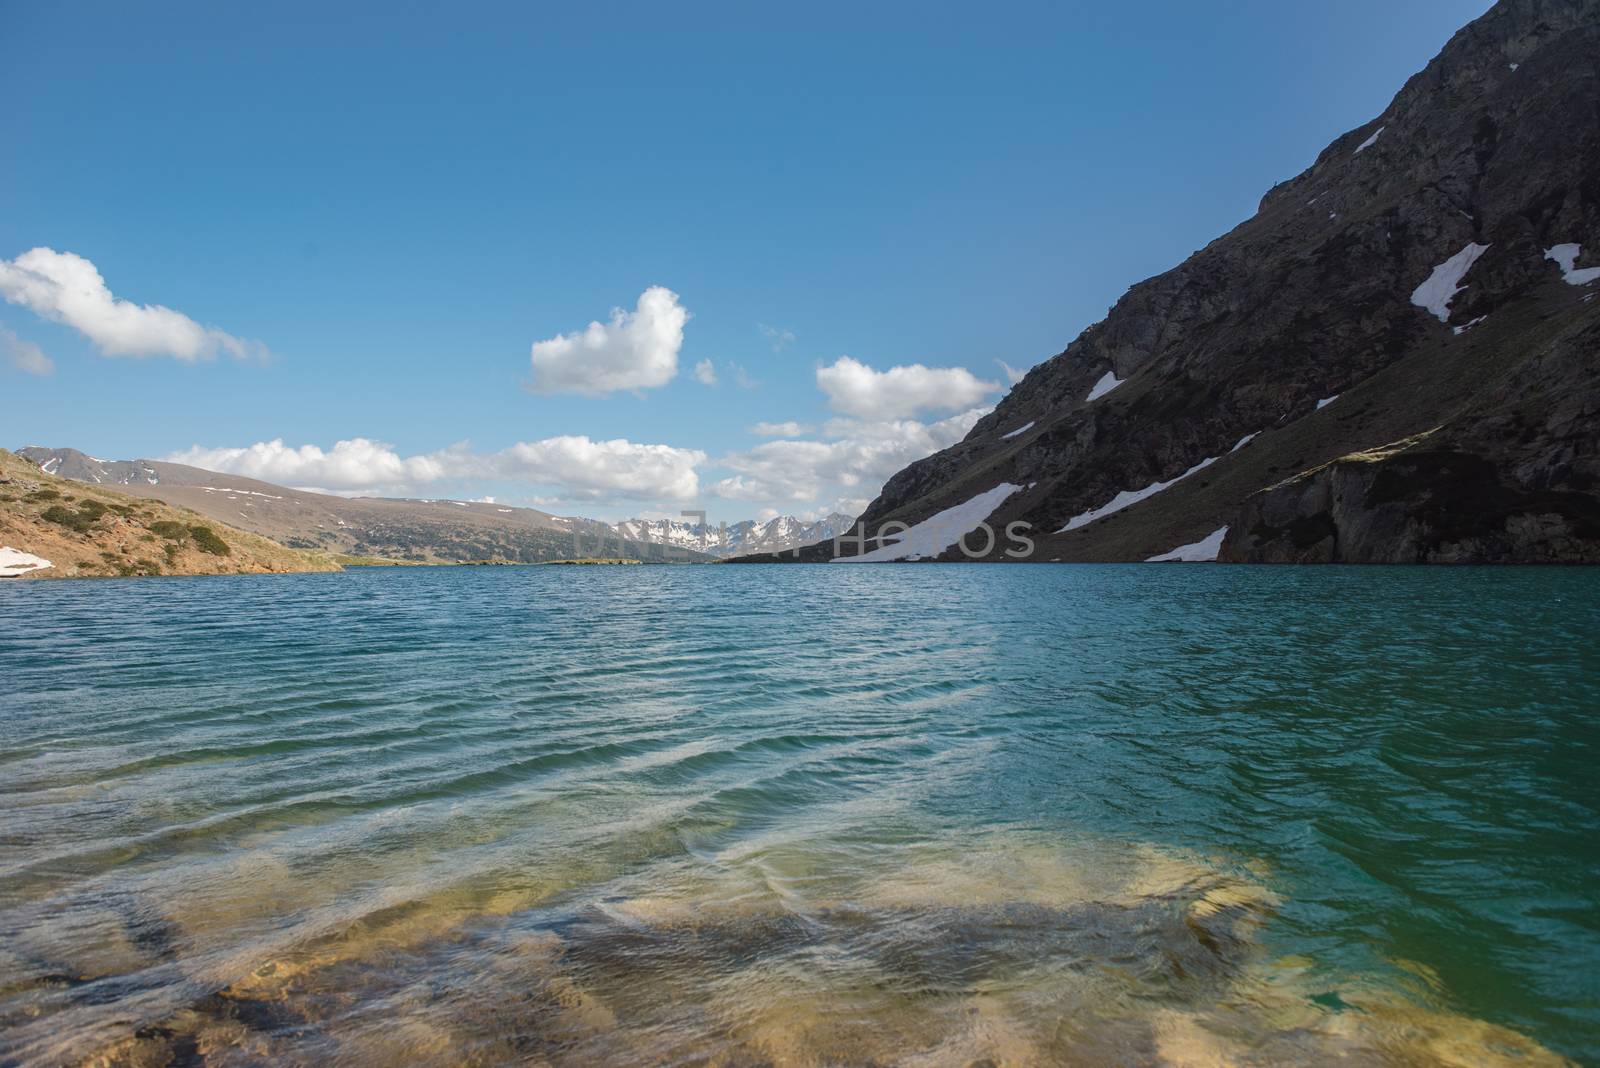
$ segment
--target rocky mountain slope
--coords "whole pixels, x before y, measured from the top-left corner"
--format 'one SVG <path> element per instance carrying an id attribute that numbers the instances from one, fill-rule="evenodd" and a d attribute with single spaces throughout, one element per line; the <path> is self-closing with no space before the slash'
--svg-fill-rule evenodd
<path id="1" fill-rule="evenodd" d="M 293 546 L 359 555 L 422 561 L 504 560 L 526 562 L 587 557 L 622 557 L 657 562 L 703 561 L 742 553 L 784 551 L 821 540 L 849 527 L 852 517 L 837 514 L 810 524 L 785 515 L 763 523 L 751 519 L 726 527 L 669 520 L 632 519 L 616 524 L 485 502 L 379 498 L 348 498 L 305 491 L 174 463 L 152 460 L 103 460 L 74 449 L 31 446 L 18 451 L 52 475 L 94 485 L 116 485 L 129 493 L 168 501 Z"/>
<path id="2" fill-rule="evenodd" d="M 294 550 L 190 510 L 100 487 L 89 487 L 46 473 L 31 462 L 0 449 L 0 572 L 13 572 L 23 578 L 326 571 L 339 571 L 341 566 L 325 553 Z M 32 566 L 29 557 L 48 562 L 48 566 Z"/>
<path id="3" fill-rule="evenodd" d="M 969 538 L 970 554 L 989 559 L 1139 561 L 1154 558 L 1359 562 L 1600 561 L 1600 90 L 1600 0 L 1504 0 L 1457 33 L 1381 114 L 1329 144 L 1307 171 L 1267 192 L 1256 215 L 1168 272 L 1137 285 L 1061 353 L 1034 368 L 962 442 L 896 473 L 861 518 L 869 534 L 887 522 L 965 524 L 947 536 L 889 539 L 875 556 L 968 558 L 954 542 L 968 527 L 1029 523 L 1032 551 L 1008 558 L 1008 539 Z M 834 547 L 820 544 L 801 555 L 826 560 Z"/>

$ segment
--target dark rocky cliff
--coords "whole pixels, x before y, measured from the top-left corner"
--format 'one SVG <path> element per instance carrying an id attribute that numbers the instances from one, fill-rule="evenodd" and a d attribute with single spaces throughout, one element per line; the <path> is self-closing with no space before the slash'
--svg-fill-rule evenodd
<path id="1" fill-rule="evenodd" d="M 1483 391 L 1485 397 L 1439 428 L 1381 448 L 1345 456 L 1248 497 L 1239 510 L 1221 551 L 1221 559 L 1242 562 L 1463 563 L 1467 562 L 1560 563 L 1600 561 L 1600 321 L 1590 314 L 1526 356 L 1506 360 L 1514 369 Z"/>
<path id="2" fill-rule="evenodd" d="M 1142 560 L 1228 528 L 1222 559 L 1400 561 L 1599 560 L 1600 440 L 1599 272 L 1583 270 L 1600 262 L 1600 0 L 1505 0 L 1467 26 L 1371 121 L 1335 140 L 1304 173 L 1271 189 L 1251 218 L 1176 268 L 1137 285 L 1061 353 L 1034 368 L 962 442 L 896 473 L 861 518 L 870 532 L 891 519 L 912 524 L 1003 484 L 1019 486 L 988 518 L 994 528 L 1019 519 L 1033 525 L 1037 560 Z M 1169 481 L 1169 488 L 1086 522 L 1124 494 Z M 1115 379 L 1120 384 L 1090 401 L 1092 388 Z"/>

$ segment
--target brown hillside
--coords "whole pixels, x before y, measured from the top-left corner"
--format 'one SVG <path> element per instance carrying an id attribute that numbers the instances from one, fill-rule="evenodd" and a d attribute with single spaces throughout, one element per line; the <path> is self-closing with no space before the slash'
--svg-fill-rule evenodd
<path id="1" fill-rule="evenodd" d="M 294 550 L 186 509 L 44 474 L 34 463 L 0 448 L 0 545 L 50 560 L 53 566 L 22 576 L 44 578 L 339 571 L 341 567 L 326 553 Z"/>

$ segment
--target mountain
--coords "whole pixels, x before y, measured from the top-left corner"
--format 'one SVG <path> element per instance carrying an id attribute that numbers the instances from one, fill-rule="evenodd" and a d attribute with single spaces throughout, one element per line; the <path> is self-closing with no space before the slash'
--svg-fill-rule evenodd
<path id="1" fill-rule="evenodd" d="M 348 498 L 293 489 L 161 460 L 102 460 L 74 449 L 31 446 L 18 451 L 51 475 L 95 485 L 116 485 L 129 493 L 165 500 L 296 547 L 315 548 L 354 555 L 425 561 L 506 560 L 523 562 L 590 557 L 623 557 L 657 561 L 701 561 L 749 552 L 781 552 L 829 538 L 851 526 L 852 518 L 839 513 L 809 524 L 787 515 L 762 523 L 750 519 L 727 527 L 662 520 L 631 519 L 617 524 L 483 502 L 379 498 Z"/>
<path id="2" fill-rule="evenodd" d="M 833 513 L 820 520 L 807 522 L 792 516 L 781 516 L 763 522 L 747 520 L 729 525 L 692 524 L 675 521 L 632 519 L 615 525 L 613 529 L 624 537 L 677 546 L 721 558 L 757 553 L 783 553 L 823 540 L 829 540 L 851 528 L 854 518 L 840 513 Z"/>
<path id="3" fill-rule="evenodd" d="M 1172 270 L 1135 286 L 1062 352 L 1034 368 L 960 443 L 897 472 L 861 517 L 870 533 L 890 521 L 925 526 L 873 555 L 962 558 L 955 536 L 985 520 L 1001 537 L 968 539 L 981 558 L 1007 560 L 1006 524 L 1029 523 L 1033 560 L 1140 561 L 1157 557 L 1238 561 L 1451 562 L 1600 562 L 1600 82 L 1600 0 L 1505 0 L 1457 33 L 1381 114 L 1332 142 L 1304 173 L 1269 190 L 1255 215 Z M 801 558 L 828 559 L 833 546 L 819 544 Z"/>
<path id="4" fill-rule="evenodd" d="M 115 485 L 127 493 L 164 500 L 297 548 L 425 562 L 492 561 L 528 562 L 595 557 L 624 557 L 656 562 L 706 561 L 707 555 L 671 545 L 631 540 L 603 522 L 490 503 L 419 499 L 351 498 L 291 489 L 266 482 L 158 460 L 103 461 L 74 449 L 31 446 L 18 451 L 46 472 L 92 485 Z"/>
<path id="5" fill-rule="evenodd" d="M 337 571 L 341 568 L 327 553 L 294 550 L 190 510 L 96 486 L 91 488 L 54 475 L 5 450 L 0 450 L 0 574 L 12 577 L 62 577 L 179 574 L 227 574 L 273 572 Z"/>

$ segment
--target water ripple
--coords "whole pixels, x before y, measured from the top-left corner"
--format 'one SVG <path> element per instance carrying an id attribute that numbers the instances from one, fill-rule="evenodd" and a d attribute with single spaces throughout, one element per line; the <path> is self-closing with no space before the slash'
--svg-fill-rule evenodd
<path id="1" fill-rule="evenodd" d="M 403 569 L 297 576 L 0 585 L 0 940 L 0 1061 L 175 1060 L 210 1044 L 297 1062 L 785 1063 L 1178 1063 L 1262 1057 L 1282 1063 L 1404 1063 L 1492 1057 L 1525 1064 L 1600 1057 L 1600 800 L 1592 775 L 1600 755 L 1600 576 L 1584 570 L 907 567 L 903 568 Z"/>

